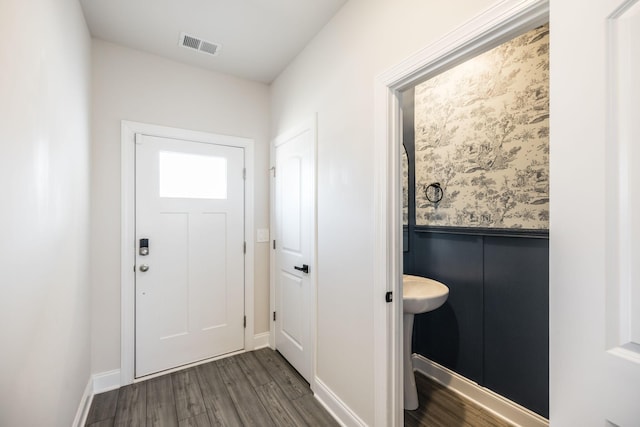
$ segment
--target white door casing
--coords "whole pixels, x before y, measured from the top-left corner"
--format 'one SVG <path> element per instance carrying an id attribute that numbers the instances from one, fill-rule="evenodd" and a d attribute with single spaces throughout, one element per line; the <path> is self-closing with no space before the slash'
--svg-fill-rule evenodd
<path id="1" fill-rule="evenodd" d="M 254 241 L 249 237 L 253 235 L 253 227 L 254 155 L 254 141 L 247 138 L 216 134 L 122 120 L 121 128 L 121 292 L 121 356 L 120 385 L 126 385 L 138 381 L 134 379 L 135 361 L 135 266 L 138 247 L 135 232 L 135 137 L 137 133 L 164 138 L 170 138 L 244 149 L 244 158 L 246 173 L 244 197 L 244 235 L 247 236 L 243 270 L 244 280 L 244 312 L 246 316 L 246 328 L 244 328 L 244 350 L 254 349 L 254 280 L 253 276 L 254 266 Z"/>
<path id="2" fill-rule="evenodd" d="M 274 333 L 275 347 L 309 383 L 313 385 L 314 367 L 315 289 L 316 266 L 315 257 L 315 141 L 316 136 L 315 121 L 313 120 L 297 128 L 276 138 L 273 145 L 274 170 L 273 183 L 273 209 L 275 230 L 274 267 Z"/>
<path id="3" fill-rule="evenodd" d="M 136 134 L 136 241 L 138 250 L 136 264 L 136 378 L 239 350 L 244 349 L 244 148 Z M 146 250 L 141 246 L 144 238 Z"/>
<path id="4" fill-rule="evenodd" d="M 375 134 L 374 155 L 376 172 L 374 181 L 375 209 L 374 284 L 374 312 L 375 426 L 404 426 L 403 411 L 402 346 L 402 268 L 401 162 L 402 118 L 400 92 L 437 74 L 466 59 L 500 44 L 526 31 L 548 22 L 549 4 L 547 0 L 506 0 L 498 2 L 481 14 L 378 76 L 375 82 Z M 393 303 L 385 303 L 386 292 L 392 292 Z"/>

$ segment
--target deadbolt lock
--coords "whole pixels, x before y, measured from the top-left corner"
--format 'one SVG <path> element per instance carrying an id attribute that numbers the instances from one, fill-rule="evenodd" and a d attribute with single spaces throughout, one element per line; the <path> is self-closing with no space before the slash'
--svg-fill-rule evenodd
<path id="1" fill-rule="evenodd" d="M 139 255 L 141 256 L 145 256 L 149 255 L 149 239 L 147 238 L 141 238 L 139 241 Z"/>

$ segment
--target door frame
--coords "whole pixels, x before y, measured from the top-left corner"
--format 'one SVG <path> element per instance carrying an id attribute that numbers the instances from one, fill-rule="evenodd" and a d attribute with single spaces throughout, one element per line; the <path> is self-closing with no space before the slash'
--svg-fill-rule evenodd
<path id="1" fill-rule="evenodd" d="M 374 185 L 375 205 L 374 278 L 374 314 L 375 426 L 402 426 L 403 422 L 402 327 L 402 258 L 401 169 L 402 113 L 399 93 L 423 80 L 454 66 L 479 53 L 493 48 L 526 30 L 549 22 L 549 0 L 504 0 L 498 2 L 468 22 L 379 75 L 375 82 L 375 111 L 374 148 L 375 174 Z M 391 304 L 384 303 L 386 292 L 392 292 L 394 297 Z"/>
<path id="2" fill-rule="evenodd" d="M 311 353 L 311 366 L 310 387 L 315 393 L 316 375 L 317 317 L 317 274 L 318 270 L 317 257 L 317 141 L 318 137 L 317 120 L 317 113 L 312 117 L 274 138 L 271 143 L 270 152 L 270 225 L 272 232 L 270 246 L 270 278 L 269 345 L 272 349 L 276 350 L 275 335 L 275 322 L 272 315 L 276 308 L 275 282 L 276 252 L 273 243 L 277 234 L 277 223 L 275 213 L 275 188 L 274 171 L 277 175 L 275 160 L 275 148 L 285 140 L 288 140 L 310 129 L 312 137 L 311 159 L 312 169 L 312 216 L 311 221 L 313 229 L 310 234 L 311 240 L 311 268 L 308 276 L 312 294 L 312 305 L 309 309 L 310 317 L 310 338 L 309 349 Z"/>
<path id="3" fill-rule="evenodd" d="M 254 140 L 247 138 L 217 134 L 122 120 L 121 125 L 121 360 L 120 379 L 121 385 L 131 384 L 137 381 L 135 377 L 135 224 L 135 134 L 142 134 L 159 137 L 177 139 L 235 147 L 244 148 L 244 166 L 246 170 L 244 205 L 244 233 L 246 244 L 246 252 L 244 262 L 244 307 L 246 318 L 246 327 L 244 333 L 244 351 L 252 350 L 254 346 L 254 243 L 253 235 L 254 223 Z M 194 363 L 195 364 L 203 363 L 207 360 Z M 149 374 L 146 379 L 154 376 Z"/>

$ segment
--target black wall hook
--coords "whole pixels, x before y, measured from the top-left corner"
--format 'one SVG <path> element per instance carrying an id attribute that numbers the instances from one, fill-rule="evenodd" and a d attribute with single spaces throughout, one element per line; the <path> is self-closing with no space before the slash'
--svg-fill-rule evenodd
<path id="1" fill-rule="evenodd" d="M 438 204 L 442 199 L 444 195 L 444 191 L 441 186 L 440 182 L 435 182 L 425 186 L 424 190 L 425 196 L 430 202 Z"/>

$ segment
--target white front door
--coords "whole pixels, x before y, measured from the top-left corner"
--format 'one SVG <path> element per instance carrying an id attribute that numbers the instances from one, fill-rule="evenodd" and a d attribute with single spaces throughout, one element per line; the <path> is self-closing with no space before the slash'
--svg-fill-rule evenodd
<path id="1" fill-rule="evenodd" d="M 275 214 L 276 218 L 275 281 L 275 340 L 277 349 L 307 381 L 311 383 L 313 354 L 312 343 L 312 317 L 315 312 L 315 297 L 313 276 L 315 271 L 313 244 L 315 234 L 314 215 L 315 204 L 314 153 L 315 129 L 311 125 L 277 139 L 275 143 Z"/>
<path id="2" fill-rule="evenodd" d="M 551 113 L 550 310 L 550 421 L 552 426 L 640 426 L 640 167 L 640 78 L 640 3 L 636 0 L 598 0 L 587 3 L 576 0 L 551 2 Z"/>
<path id="3" fill-rule="evenodd" d="M 135 164 L 136 220 L 136 272 L 135 319 L 136 325 L 135 376 L 139 377 L 244 348 L 244 152 L 241 148 L 136 134 Z"/>

